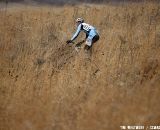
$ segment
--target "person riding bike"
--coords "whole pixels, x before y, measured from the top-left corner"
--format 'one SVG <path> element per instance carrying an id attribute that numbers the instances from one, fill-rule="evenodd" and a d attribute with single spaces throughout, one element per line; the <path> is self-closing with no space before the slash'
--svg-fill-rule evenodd
<path id="1" fill-rule="evenodd" d="M 86 23 L 84 23 L 84 19 L 82 18 L 77 18 L 76 22 L 77 26 L 77 30 L 71 39 L 72 40 L 67 40 L 67 42 L 65 43 L 69 44 L 71 43 L 77 38 L 81 31 L 84 31 L 86 34 L 86 38 L 87 39 L 83 40 L 83 42 L 86 41 L 84 49 L 87 51 L 92 47 L 93 43 L 94 43 L 99 40 L 99 35 L 95 27 L 92 26 Z"/>

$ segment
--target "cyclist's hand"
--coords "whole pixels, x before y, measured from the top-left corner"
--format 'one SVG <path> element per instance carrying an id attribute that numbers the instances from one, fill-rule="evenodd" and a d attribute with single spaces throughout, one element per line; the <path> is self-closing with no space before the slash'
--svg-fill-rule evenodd
<path id="1" fill-rule="evenodd" d="M 72 40 L 67 40 L 66 43 L 68 44 L 72 43 Z"/>

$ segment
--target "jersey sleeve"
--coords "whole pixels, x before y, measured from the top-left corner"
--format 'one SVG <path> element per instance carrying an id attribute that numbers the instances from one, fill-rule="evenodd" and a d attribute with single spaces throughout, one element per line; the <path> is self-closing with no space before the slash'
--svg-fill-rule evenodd
<path id="1" fill-rule="evenodd" d="M 71 39 L 72 41 L 76 39 L 78 36 L 81 30 L 81 28 L 82 24 L 80 24 L 77 28 L 77 30 Z"/>

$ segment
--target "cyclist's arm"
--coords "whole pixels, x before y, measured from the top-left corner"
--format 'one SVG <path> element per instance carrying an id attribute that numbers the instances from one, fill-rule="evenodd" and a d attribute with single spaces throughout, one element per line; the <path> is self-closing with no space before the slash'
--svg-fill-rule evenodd
<path id="1" fill-rule="evenodd" d="M 89 35 L 86 33 L 85 41 L 87 39 Z"/>
<path id="2" fill-rule="evenodd" d="M 78 27 L 76 32 L 71 39 L 71 41 L 75 40 L 78 36 L 81 30 L 81 25 L 82 27 L 81 23 Z"/>

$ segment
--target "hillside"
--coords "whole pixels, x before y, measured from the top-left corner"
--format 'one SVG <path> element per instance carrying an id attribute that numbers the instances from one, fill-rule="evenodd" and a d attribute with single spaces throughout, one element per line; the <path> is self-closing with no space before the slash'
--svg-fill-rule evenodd
<path id="1" fill-rule="evenodd" d="M 50 6 L 31 6 L 19 5 L 0 10 L 0 90 L 0 130 L 119 130 L 121 125 L 160 125 L 160 100 L 159 96 L 160 90 L 160 5 L 153 3 L 142 3 L 140 4 L 132 3 L 120 6 L 112 5 L 97 5 L 87 4 L 71 6 L 68 5 L 60 7 Z M 84 18 L 86 22 L 96 26 L 100 33 L 101 39 L 93 46 L 91 58 L 87 60 L 83 49 L 78 53 L 74 50 L 74 46 L 67 46 L 65 43 L 72 35 L 75 30 L 74 24 L 74 20 L 80 16 Z M 76 41 L 77 44 L 84 37 L 83 32 Z"/>

